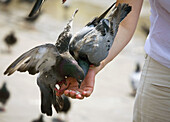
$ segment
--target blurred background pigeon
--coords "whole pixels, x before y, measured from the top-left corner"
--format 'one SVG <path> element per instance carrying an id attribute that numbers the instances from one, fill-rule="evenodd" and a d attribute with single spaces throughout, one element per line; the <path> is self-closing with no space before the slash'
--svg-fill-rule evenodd
<path id="1" fill-rule="evenodd" d="M 11 46 L 15 45 L 17 42 L 17 37 L 15 36 L 15 32 L 13 31 L 11 32 L 7 35 L 5 36 L 4 41 L 8 48 L 8 53 L 12 52 L 11 51 Z"/>
<path id="2" fill-rule="evenodd" d="M 63 95 L 62 96 L 64 102 L 63 107 L 60 111 L 60 113 L 64 112 L 62 113 L 67 114 L 69 111 L 71 107 L 71 102 L 69 98 L 67 96 Z"/>
<path id="3" fill-rule="evenodd" d="M 88 71 L 89 65 L 99 66 L 101 61 L 105 59 L 107 56 L 111 47 L 115 37 L 117 33 L 120 22 L 124 19 L 131 10 L 131 7 L 127 4 L 119 4 L 118 6 L 114 7 L 111 13 L 106 20 L 104 18 L 112 7 L 116 4 L 114 2 L 103 14 L 98 17 L 96 17 L 83 28 L 78 32 L 75 34 L 71 40 L 71 42 L 69 48 L 70 52 L 77 61 L 84 71 L 86 76 Z"/>
<path id="4" fill-rule="evenodd" d="M 140 80 L 141 75 L 141 71 L 140 64 L 138 63 L 136 63 L 135 71 L 131 74 L 130 78 L 131 88 L 132 86 L 132 91 L 131 95 L 134 96 L 136 95 L 136 91 L 138 87 Z"/>
<path id="5" fill-rule="evenodd" d="M 46 122 L 44 120 L 44 116 L 41 114 L 38 119 L 33 120 L 32 122 Z"/>
<path id="6" fill-rule="evenodd" d="M 4 108 L 4 107 L 6 104 L 10 96 L 10 93 L 8 89 L 7 88 L 7 84 L 5 81 L 0 89 L 0 103 L 2 103 L 3 107 L 1 108 L 0 109 L 2 111 L 6 110 Z"/>
<path id="7" fill-rule="evenodd" d="M 37 83 L 40 89 L 41 93 L 41 112 L 50 116 L 52 115 L 52 106 L 54 107 L 57 112 L 58 112 L 62 109 L 63 105 L 63 100 L 61 96 L 61 93 L 63 93 L 65 89 L 56 88 L 56 84 L 60 86 L 66 83 L 66 78 L 68 77 L 72 77 L 76 79 L 80 84 L 84 78 L 84 73 L 83 71 L 76 61 L 71 55 L 69 52 L 68 48 L 69 42 L 72 36 L 71 32 L 70 31 L 72 26 L 72 22 L 74 17 L 78 10 L 76 10 L 73 15 L 71 19 L 68 23 L 64 30 L 59 36 L 57 40 L 55 45 L 51 44 L 47 44 L 38 46 L 30 50 L 23 54 L 17 59 L 8 67 L 4 73 L 4 74 L 8 76 L 12 74 L 16 71 L 25 72 L 27 71 L 32 75 L 39 73 L 39 75 L 37 79 Z M 70 84 L 66 84 L 67 88 Z"/>
<path id="8" fill-rule="evenodd" d="M 59 118 L 52 118 L 52 122 L 67 122 Z"/>
<path id="9" fill-rule="evenodd" d="M 42 13 L 42 11 L 40 12 L 38 12 L 35 16 L 31 17 L 26 17 L 23 19 L 27 22 L 31 23 L 35 23 L 38 19 L 39 17 Z"/>
<path id="10" fill-rule="evenodd" d="M 2 4 L 6 6 L 10 4 L 11 0 L 0 0 L 0 4 Z"/>
<path id="11" fill-rule="evenodd" d="M 70 0 L 63 4 L 63 8 L 62 6 L 64 12 L 63 13 L 63 17 L 66 21 L 67 20 L 69 16 L 68 15 L 69 9 L 70 11 L 71 3 L 73 1 Z"/>
<path id="12" fill-rule="evenodd" d="M 149 33 L 149 28 L 146 24 L 142 24 L 141 27 L 141 29 L 145 36 L 147 37 Z"/>
<path id="13" fill-rule="evenodd" d="M 62 95 L 63 100 L 64 102 L 63 107 L 60 111 L 60 113 L 64 113 L 65 117 L 64 120 L 66 121 L 70 120 L 68 118 L 68 112 L 70 111 L 71 107 L 71 103 L 70 98 L 66 97 L 68 96 Z"/>
<path id="14" fill-rule="evenodd" d="M 36 1 L 31 11 L 28 16 L 28 17 L 32 17 L 37 14 L 40 10 L 42 6 L 45 1 L 46 0 L 36 0 Z M 66 0 L 62 0 L 62 3 L 65 3 Z"/>
<path id="15" fill-rule="evenodd" d="M 32 3 L 36 0 L 19 0 L 19 2 L 23 2 Z"/>

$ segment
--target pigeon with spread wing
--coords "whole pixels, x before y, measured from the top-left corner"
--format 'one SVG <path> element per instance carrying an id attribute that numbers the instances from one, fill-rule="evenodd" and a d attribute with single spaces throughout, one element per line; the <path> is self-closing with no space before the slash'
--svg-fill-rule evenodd
<path id="1" fill-rule="evenodd" d="M 72 36 L 71 31 L 70 33 L 71 30 L 73 19 L 78 10 L 76 10 L 73 15 L 71 20 L 68 23 L 64 30 L 59 36 L 55 45 L 51 44 L 46 44 L 38 46 L 30 50 L 23 54 L 17 59 L 8 67 L 4 73 L 6 75 L 10 75 L 14 73 L 16 71 L 25 72 L 27 71 L 32 75 L 39 73 L 39 75 L 37 79 L 37 83 L 40 89 L 41 93 L 41 109 L 42 113 L 44 113 L 48 115 L 52 115 L 52 104 L 57 112 L 61 110 L 63 105 L 63 101 L 61 97 L 61 92 L 62 92 L 66 89 L 61 89 L 56 87 L 56 84 L 60 86 L 64 84 L 68 86 L 70 85 L 66 83 L 66 79 L 67 77 L 71 77 L 75 78 L 78 82 L 82 82 L 84 78 L 84 73 L 82 69 L 78 64 L 76 60 L 73 58 L 69 52 L 68 48 L 69 42 Z"/>

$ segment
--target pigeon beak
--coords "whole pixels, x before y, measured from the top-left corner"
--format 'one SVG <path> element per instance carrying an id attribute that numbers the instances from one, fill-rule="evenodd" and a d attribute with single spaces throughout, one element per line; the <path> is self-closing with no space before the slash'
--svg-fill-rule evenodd
<path id="1" fill-rule="evenodd" d="M 82 81 L 83 80 L 77 80 L 78 84 L 78 88 L 80 88 Z"/>

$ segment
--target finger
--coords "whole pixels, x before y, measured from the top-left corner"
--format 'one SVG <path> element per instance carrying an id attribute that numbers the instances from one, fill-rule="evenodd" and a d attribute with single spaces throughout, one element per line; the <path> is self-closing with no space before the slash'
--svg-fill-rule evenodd
<path id="1" fill-rule="evenodd" d="M 74 99 L 74 98 L 79 99 L 84 99 L 84 96 L 82 94 L 81 96 L 82 90 L 78 91 L 66 90 L 64 92 L 65 95 Z M 81 92 L 80 93 L 80 91 L 81 91 Z"/>
<path id="2" fill-rule="evenodd" d="M 82 94 L 77 94 L 76 97 L 76 99 L 84 99 L 84 96 L 80 95 Z"/>
<path id="3" fill-rule="evenodd" d="M 92 91 L 90 90 L 86 90 L 88 91 L 83 91 L 82 94 L 84 97 L 89 97 L 91 95 Z"/>
<path id="4" fill-rule="evenodd" d="M 69 96 L 69 92 L 70 94 L 69 90 L 65 90 L 64 93 L 66 96 Z"/>
<path id="5" fill-rule="evenodd" d="M 71 92 L 70 90 L 70 97 L 72 98 L 76 98 L 76 92 L 72 90 Z"/>

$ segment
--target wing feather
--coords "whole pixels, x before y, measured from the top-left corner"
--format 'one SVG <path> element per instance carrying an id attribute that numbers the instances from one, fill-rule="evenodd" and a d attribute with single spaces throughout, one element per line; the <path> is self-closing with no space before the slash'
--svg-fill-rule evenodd
<path id="1" fill-rule="evenodd" d="M 31 49 L 23 54 L 18 58 L 8 67 L 4 73 L 5 75 L 7 74 L 8 76 L 12 74 L 16 71 L 24 72 L 28 71 L 29 73 L 33 75 L 43 70 L 49 70 L 51 66 L 55 65 L 56 59 L 59 55 L 57 48 L 52 44 L 44 44 L 46 45 L 41 45 Z"/>

